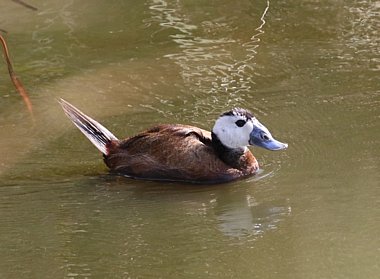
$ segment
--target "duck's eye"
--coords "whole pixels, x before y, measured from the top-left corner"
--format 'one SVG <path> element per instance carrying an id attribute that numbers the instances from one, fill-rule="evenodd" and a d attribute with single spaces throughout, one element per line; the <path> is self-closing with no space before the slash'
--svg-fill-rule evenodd
<path id="1" fill-rule="evenodd" d="M 239 127 L 243 127 L 245 125 L 246 121 L 242 120 L 238 120 L 234 123 Z"/>
<path id="2" fill-rule="evenodd" d="M 266 141 L 270 139 L 269 138 L 266 134 L 263 133 L 260 135 L 261 139 Z"/>

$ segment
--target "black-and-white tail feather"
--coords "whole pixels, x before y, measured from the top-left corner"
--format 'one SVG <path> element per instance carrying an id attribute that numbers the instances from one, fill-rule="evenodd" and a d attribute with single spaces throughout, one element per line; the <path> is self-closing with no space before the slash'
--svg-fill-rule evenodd
<path id="1" fill-rule="evenodd" d="M 118 140 L 111 132 L 102 125 L 90 117 L 85 114 L 75 107 L 66 101 L 61 98 L 59 101 L 65 113 L 69 118 L 90 141 L 105 155 L 107 155 L 107 149 L 106 145 L 113 140 Z"/>

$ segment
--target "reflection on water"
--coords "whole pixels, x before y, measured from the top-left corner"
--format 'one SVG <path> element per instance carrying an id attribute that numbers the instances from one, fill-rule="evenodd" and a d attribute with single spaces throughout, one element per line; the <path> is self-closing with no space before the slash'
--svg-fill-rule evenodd
<path id="1" fill-rule="evenodd" d="M 220 197 L 212 199 L 210 203 L 218 221 L 218 228 L 226 236 L 243 239 L 251 243 L 258 238 L 262 237 L 269 231 L 277 229 L 279 223 L 292 213 L 289 200 L 260 201 L 253 195 L 245 189 L 235 189 L 226 195 L 220 195 Z M 256 175 L 246 181 L 247 185 L 252 183 L 266 185 L 274 175 L 275 171 L 264 172 L 261 168 Z"/>
<path id="2" fill-rule="evenodd" d="M 291 210 L 290 206 L 273 206 L 273 203 L 268 204 L 257 202 L 254 197 L 247 195 L 245 198 L 241 196 L 242 200 L 234 199 L 234 202 L 220 207 L 215 206 L 216 215 L 219 222 L 218 226 L 225 235 L 235 237 L 244 237 L 255 236 L 251 240 L 262 236 L 269 231 L 277 228 L 277 224 L 290 214 Z"/>
<path id="3" fill-rule="evenodd" d="M 192 92 L 194 109 L 192 113 L 201 113 L 210 112 L 210 103 L 214 104 L 211 109 L 217 112 L 227 107 L 231 107 L 243 102 L 245 94 L 250 93 L 254 82 L 251 78 L 254 74 L 254 60 L 260 40 L 259 35 L 264 34 L 265 17 L 269 7 L 269 1 L 267 1 L 260 19 L 261 23 L 256 27 L 252 26 L 250 38 L 247 42 L 232 36 L 237 31 L 237 27 L 231 26 L 231 18 L 209 15 L 199 24 L 192 23 L 180 2 L 176 2 L 161 0 L 153 0 L 149 8 L 152 13 L 151 21 L 157 21 L 162 28 L 158 32 L 162 32 L 166 29 L 174 29 L 176 33 L 168 35 L 179 46 L 180 52 L 163 55 L 165 57 L 171 59 L 180 67 L 180 73 L 184 83 L 186 92 Z"/>

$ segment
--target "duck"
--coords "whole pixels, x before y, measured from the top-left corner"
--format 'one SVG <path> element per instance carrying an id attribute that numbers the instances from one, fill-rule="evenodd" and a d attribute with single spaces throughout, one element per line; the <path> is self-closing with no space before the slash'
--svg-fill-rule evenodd
<path id="1" fill-rule="evenodd" d="M 224 183 L 248 177 L 258 173 L 259 165 L 248 146 L 256 146 L 275 151 L 286 149 L 289 145 L 275 139 L 264 125 L 248 110 L 241 108 L 234 108 L 221 114 L 210 132 L 194 126 L 179 124 L 160 124 L 132 136 L 120 140 L 101 124 L 85 114 L 67 101 L 60 98 L 59 102 L 67 116 L 72 122 L 93 144 L 103 155 L 104 162 L 110 170 L 110 172 L 137 179 L 208 184 Z"/>

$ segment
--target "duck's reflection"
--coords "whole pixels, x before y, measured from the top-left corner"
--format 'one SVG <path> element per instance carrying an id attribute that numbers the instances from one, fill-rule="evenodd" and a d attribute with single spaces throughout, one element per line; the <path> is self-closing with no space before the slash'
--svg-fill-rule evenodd
<path id="1" fill-rule="evenodd" d="M 249 181 L 242 181 L 232 184 L 224 184 L 212 186 L 206 186 L 167 184 L 157 184 L 154 182 L 146 184 L 142 181 L 131 189 L 134 199 L 150 203 L 151 204 L 156 202 L 162 206 L 165 204 L 170 208 L 177 208 L 176 213 L 169 211 L 176 216 L 179 212 L 183 212 L 177 216 L 179 222 L 184 226 L 190 226 L 195 225 L 190 222 L 183 219 L 183 216 L 197 216 L 196 219 L 189 218 L 194 222 L 198 222 L 200 218 L 205 218 L 200 222 L 205 222 L 210 225 L 214 225 L 216 230 L 229 237 L 235 237 L 239 238 L 246 237 L 252 239 L 259 238 L 269 231 L 276 230 L 281 222 L 285 220 L 291 213 L 291 208 L 289 199 L 285 198 L 273 198 L 270 183 L 273 172 L 268 173 L 260 173 Z M 125 187 L 125 179 L 118 178 L 124 186 L 119 187 Z"/>
<path id="2" fill-rule="evenodd" d="M 218 221 L 218 229 L 224 234 L 228 236 L 234 237 L 255 236 L 260 237 L 267 231 L 276 229 L 279 223 L 291 212 L 291 208 L 288 204 L 288 200 L 264 201 L 259 201 L 249 194 L 244 194 L 237 192 L 229 194 L 231 196 L 221 196 L 215 203 L 215 214 Z"/>
<path id="3" fill-rule="evenodd" d="M 193 260 L 193 256 L 200 252 L 205 253 L 216 250 L 223 251 L 231 250 L 225 245 L 249 245 L 273 231 L 290 215 L 290 202 L 284 198 L 272 198 L 276 187 L 270 185 L 271 178 L 258 181 L 241 181 L 237 183 L 207 186 L 152 182 L 134 180 L 118 176 L 106 175 L 77 181 L 77 185 L 71 185 L 68 198 L 61 202 L 59 236 L 64 245 L 65 261 L 62 268 L 69 274 L 88 274 L 91 269 L 97 269 L 92 263 L 97 261 L 97 251 L 105 251 L 113 255 L 117 252 L 117 258 L 122 260 L 117 268 L 124 270 L 146 265 L 146 261 L 159 262 L 163 259 L 175 259 L 186 254 Z"/>

